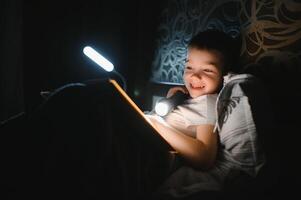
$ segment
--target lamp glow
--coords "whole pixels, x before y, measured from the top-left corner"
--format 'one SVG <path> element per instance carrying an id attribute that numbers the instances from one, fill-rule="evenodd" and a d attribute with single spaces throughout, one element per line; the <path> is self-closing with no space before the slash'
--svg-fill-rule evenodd
<path id="1" fill-rule="evenodd" d="M 108 72 L 110 72 L 114 70 L 114 65 L 104 57 L 101 55 L 91 47 L 90 46 L 86 46 L 83 50 L 83 53 L 92 60 L 100 66 L 105 70 Z"/>
<path id="2" fill-rule="evenodd" d="M 165 116 L 169 111 L 169 107 L 168 103 L 164 102 L 158 102 L 155 107 L 155 112 L 160 116 Z"/>

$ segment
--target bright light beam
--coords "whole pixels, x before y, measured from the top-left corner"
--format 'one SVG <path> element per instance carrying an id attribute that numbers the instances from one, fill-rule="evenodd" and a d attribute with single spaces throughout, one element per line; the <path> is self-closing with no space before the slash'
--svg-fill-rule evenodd
<path id="1" fill-rule="evenodd" d="M 167 114 L 168 114 L 170 107 L 167 102 L 158 102 L 155 107 L 155 110 L 158 115 L 163 117 L 164 116 Z"/>
<path id="2" fill-rule="evenodd" d="M 108 72 L 110 72 L 114 70 L 114 65 L 104 57 L 101 55 L 91 47 L 90 46 L 86 46 L 85 48 L 84 46 L 83 52 L 84 54 L 100 66 L 105 70 Z"/>

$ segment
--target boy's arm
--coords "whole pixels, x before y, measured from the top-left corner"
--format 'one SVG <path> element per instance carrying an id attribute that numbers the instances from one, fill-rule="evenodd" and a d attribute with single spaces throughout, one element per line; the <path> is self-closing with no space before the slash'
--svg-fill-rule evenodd
<path id="1" fill-rule="evenodd" d="M 156 128 L 159 133 L 173 148 L 175 150 L 193 167 L 197 168 L 206 169 L 210 168 L 213 164 L 215 160 L 217 151 L 217 134 L 213 132 L 214 126 L 209 124 L 203 125 L 199 125 L 196 127 L 197 131 L 197 135 L 196 138 L 193 138 L 184 134 L 173 128 L 159 121 L 154 118 L 151 118 L 152 123 Z"/>

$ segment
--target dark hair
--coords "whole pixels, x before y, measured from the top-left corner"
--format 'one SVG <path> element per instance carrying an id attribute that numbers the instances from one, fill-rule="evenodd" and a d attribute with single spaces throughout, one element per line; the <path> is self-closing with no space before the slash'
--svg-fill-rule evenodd
<path id="1" fill-rule="evenodd" d="M 236 67 L 240 50 L 238 42 L 236 39 L 221 31 L 213 29 L 209 29 L 202 32 L 200 32 L 192 38 L 188 45 L 188 47 L 196 48 L 202 50 L 202 49 L 211 50 L 215 50 L 219 52 L 223 55 L 224 59 L 223 74 L 225 74 L 229 72 L 229 71 L 233 71 L 233 68 Z"/>

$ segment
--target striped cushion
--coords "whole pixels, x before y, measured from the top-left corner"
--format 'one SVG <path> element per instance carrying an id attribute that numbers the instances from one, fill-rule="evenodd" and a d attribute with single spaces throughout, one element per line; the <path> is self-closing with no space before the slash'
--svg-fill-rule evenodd
<path id="1" fill-rule="evenodd" d="M 227 158 L 229 166 L 234 166 L 239 169 L 244 171 L 250 175 L 255 177 L 260 167 L 265 163 L 265 157 L 259 142 L 256 127 L 254 121 L 250 104 L 250 97 L 246 95 L 246 88 L 255 90 L 257 89 L 249 86 L 255 86 L 257 80 L 254 76 L 247 74 L 242 74 L 236 75 L 230 74 L 225 77 L 225 85 L 218 97 L 217 104 L 217 116 L 218 114 L 217 126 L 219 133 L 222 151 L 223 151 Z M 248 85 L 248 87 L 244 86 Z"/>

